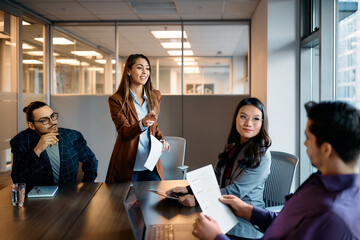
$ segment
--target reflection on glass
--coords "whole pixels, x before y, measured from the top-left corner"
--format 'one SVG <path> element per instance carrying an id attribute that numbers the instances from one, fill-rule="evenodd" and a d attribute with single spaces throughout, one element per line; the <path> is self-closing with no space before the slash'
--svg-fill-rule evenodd
<path id="1" fill-rule="evenodd" d="M 232 24 L 234 25 L 190 25 L 184 27 L 188 37 L 188 40 L 191 44 L 193 48 L 195 61 L 193 65 L 184 63 L 184 86 L 185 94 L 248 94 L 248 88 L 248 25 Z"/>
<path id="2" fill-rule="evenodd" d="M 0 172 L 3 171 L 9 170 L 11 165 L 11 154 L 9 141 L 17 132 L 17 87 L 18 56 L 19 54 L 17 50 L 18 34 L 18 18 L 12 15 L 0 10 L 0 111 L 2 114 L 0 128 Z"/>
<path id="3" fill-rule="evenodd" d="M 352 0 L 350 1 L 338 1 L 338 19 L 337 52 L 337 69 L 336 88 L 335 90 L 337 99 L 349 102 L 359 108 L 360 108 L 360 39 L 360 12 L 357 7 L 360 6 L 360 1 Z"/>
<path id="4" fill-rule="evenodd" d="M 80 31 L 88 42 L 84 40 L 80 40 L 63 33 L 58 30 L 54 30 L 53 36 L 54 66 L 55 79 L 54 92 L 60 94 L 68 93 L 87 94 L 99 94 L 104 93 L 109 94 L 114 92 L 113 84 L 115 77 L 115 57 L 113 49 L 115 45 L 114 41 L 109 39 L 114 39 L 114 27 L 82 26 L 77 27 L 65 27 L 66 31 L 76 33 Z M 93 46 L 102 46 L 96 47 Z"/>
<path id="5" fill-rule="evenodd" d="M 37 22 L 36 20 L 23 16 L 24 19 L 23 24 L 23 41 L 22 43 L 24 47 L 23 50 L 23 92 L 26 93 L 44 94 L 44 71 L 43 73 L 44 65 L 44 44 L 35 40 L 35 38 L 39 37 L 43 38 L 44 25 Z M 28 101 L 23 104 L 27 105 Z M 26 95 L 25 99 L 28 97 Z M 42 98 L 38 100 L 43 100 Z"/>
<path id="6" fill-rule="evenodd" d="M 161 94 L 248 94 L 248 25 L 232 24 L 227 25 L 185 25 L 182 34 L 180 25 L 176 25 L 118 26 L 119 53 L 120 58 L 119 67 L 119 76 L 122 75 L 121 67 L 128 56 L 134 53 L 141 53 L 149 57 L 152 68 L 152 79 L 155 88 L 160 90 Z M 182 45 L 182 35 L 184 37 Z"/>
<path id="7" fill-rule="evenodd" d="M 319 46 L 318 46 L 311 48 L 312 61 L 311 59 L 312 63 L 311 86 L 311 100 L 316 102 L 320 101 L 320 75 L 319 73 L 320 69 L 320 65 Z"/>

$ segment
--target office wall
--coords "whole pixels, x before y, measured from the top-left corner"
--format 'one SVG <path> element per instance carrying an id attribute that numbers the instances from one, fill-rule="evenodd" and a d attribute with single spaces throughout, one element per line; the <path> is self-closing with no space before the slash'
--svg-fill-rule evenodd
<path id="1" fill-rule="evenodd" d="M 294 154 L 298 154 L 297 130 L 298 114 L 298 60 L 297 23 L 296 1 L 272 0 L 273 1 L 261 0 L 252 18 L 252 43 L 251 48 L 252 52 L 251 67 L 251 96 L 257 97 L 263 101 L 266 106 L 268 111 L 270 128 L 269 129 L 270 135 L 273 141 L 272 150 L 285 151 Z"/>
<path id="2" fill-rule="evenodd" d="M 158 122 L 162 131 L 165 136 L 183 136 L 187 141 L 185 160 L 185 164 L 189 166 L 189 171 L 209 164 L 215 164 L 217 161 L 217 155 L 223 149 L 230 127 L 234 109 L 238 103 L 245 97 L 244 95 L 224 96 L 170 96 L 162 96 L 161 109 Z M 103 182 L 105 179 L 110 158 L 116 138 L 116 133 L 115 128 L 110 116 L 108 105 L 108 95 L 51 95 L 51 106 L 55 111 L 59 112 L 59 126 L 79 130 L 84 136 L 99 161 L 98 177 L 96 181 Z"/>
<path id="3" fill-rule="evenodd" d="M 251 64 L 251 95 L 260 98 L 266 105 L 268 111 L 269 121 L 269 133 L 273 143 L 270 150 L 283 151 L 299 156 L 299 134 L 298 130 L 299 122 L 299 76 L 298 35 L 298 27 L 297 0 L 261 0 L 258 5 L 251 22 L 252 37 L 251 46 L 252 55 Z M 293 189 L 298 185 L 298 172 L 297 172 Z"/>
<path id="4" fill-rule="evenodd" d="M 273 148 L 279 150 L 288 152 L 297 155 L 299 154 L 298 138 L 299 107 L 299 83 L 298 78 L 299 74 L 298 65 L 298 48 L 297 35 L 299 30 L 297 22 L 297 4 L 295 0 L 287 1 L 279 0 L 268 1 L 268 37 L 267 80 L 267 102 L 269 117 L 271 124 L 270 133 L 273 139 Z"/>
<path id="5" fill-rule="evenodd" d="M 259 98 L 267 107 L 267 42 L 267 0 L 260 0 L 255 12 L 251 20 L 251 64 L 250 69 L 251 73 L 250 88 L 250 96 Z"/>
<path id="6" fill-rule="evenodd" d="M 80 131 L 87 141 L 88 145 L 95 154 L 98 160 L 98 176 L 96 181 L 103 182 L 105 179 L 110 158 L 116 138 L 116 131 L 113 123 L 111 119 L 108 104 L 108 99 L 109 95 L 51 95 L 51 106 L 53 110 L 59 113 L 59 117 L 58 121 L 59 127 L 71 128 Z"/>

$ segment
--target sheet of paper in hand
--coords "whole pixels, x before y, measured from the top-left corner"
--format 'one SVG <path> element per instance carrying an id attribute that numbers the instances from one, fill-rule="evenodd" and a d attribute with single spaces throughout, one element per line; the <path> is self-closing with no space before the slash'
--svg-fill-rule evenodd
<path id="1" fill-rule="evenodd" d="M 211 164 L 206 166 L 192 171 L 187 173 L 187 180 L 204 214 L 212 218 L 217 221 L 223 233 L 226 233 L 238 223 L 237 219 L 229 207 L 219 201 L 221 194 L 212 165 Z"/>

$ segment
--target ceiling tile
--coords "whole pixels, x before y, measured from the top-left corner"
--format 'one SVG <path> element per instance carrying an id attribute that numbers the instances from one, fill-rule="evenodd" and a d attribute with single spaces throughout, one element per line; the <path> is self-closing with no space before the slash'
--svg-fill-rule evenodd
<path id="1" fill-rule="evenodd" d="M 223 14 L 222 19 L 230 20 L 231 19 L 245 19 L 243 20 L 251 19 L 252 15 L 251 11 L 246 13 L 242 12 L 240 13 L 231 13 Z"/>
<path id="2" fill-rule="evenodd" d="M 88 14 L 90 13 L 79 4 L 74 2 L 34 2 L 30 4 L 23 4 L 31 9 L 35 9 L 35 12 L 39 12 L 39 10 L 41 10 L 50 14 L 56 15 L 73 14 Z"/>
<path id="3" fill-rule="evenodd" d="M 107 2 L 100 1 L 96 2 L 92 2 L 80 3 L 84 8 L 91 12 L 95 14 L 103 14 L 101 15 L 108 14 L 114 15 L 116 14 L 120 15 L 121 14 L 128 14 L 133 12 L 133 9 L 129 7 L 128 3 L 122 2 Z"/>
<path id="4" fill-rule="evenodd" d="M 257 5 L 257 1 L 226 1 L 223 14 L 234 13 L 253 13 Z"/>
<path id="5" fill-rule="evenodd" d="M 183 20 L 220 20 L 221 18 L 221 14 L 219 13 L 214 13 L 210 14 L 181 14 L 182 21 Z"/>
<path id="6" fill-rule="evenodd" d="M 195 14 L 193 13 L 199 14 L 218 13 L 222 13 L 223 7 L 223 2 L 224 1 L 221 0 L 217 1 L 177 1 L 176 5 L 180 14 Z"/>
<path id="7" fill-rule="evenodd" d="M 59 21 L 97 21 L 100 19 L 95 16 L 96 15 L 88 14 L 65 14 L 61 15 L 58 15 Z"/>
<path id="8" fill-rule="evenodd" d="M 176 14 L 167 15 L 169 14 L 138 14 L 140 20 L 180 20 L 180 18 L 178 14 L 174 15 Z"/>
<path id="9" fill-rule="evenodd" d="M 101 20 L 106 20 L 121 21 L 140 20 L 138 16 L 134 14 L 97 14 L 97 17 Z"/>

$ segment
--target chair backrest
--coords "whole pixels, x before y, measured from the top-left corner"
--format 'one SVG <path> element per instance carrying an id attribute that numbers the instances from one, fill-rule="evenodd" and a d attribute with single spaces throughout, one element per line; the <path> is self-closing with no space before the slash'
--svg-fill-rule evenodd
<path id="1" fill-rule="evenodd" d="M 297 156 L 283 152 L 271 151 L 271 171 L 269 176 L 265 183 L 264 192 L 264 197 L 265 207 L 269 207 L 283 205 L 285 201 L 285 195 L 289 194 L 293 179 L 296 168 L 299 160 Z"/>
<path id="2" fill-rule="evenodd" d="M 164 176 L 165 180 L 170 180 L 183 179 L 183 172 L 177 167 L 182 166 L 184 166 L 184 162 L 186 145 L 186 140 L 183 138 L 179 137 L 165 136 L 166 141 L 168 142 L 171 148 L 170 152 L 166 151 L 161 155 L 160 159 L 163 166 L 164 172 Z"/>

